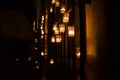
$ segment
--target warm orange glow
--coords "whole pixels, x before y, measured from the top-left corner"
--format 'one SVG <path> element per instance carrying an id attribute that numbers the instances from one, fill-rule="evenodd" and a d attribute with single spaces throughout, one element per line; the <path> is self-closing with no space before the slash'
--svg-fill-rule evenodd
<path id="1" fill-rule="evenodd" d="M 51 42 L 54 43 L 55 43 L 55 37 L 51 37 Z"/>
<path id="2" fill-rule="evenodd" d="M 55 4 L 56 2 L 56 0 L 52 0 L 52 2 L 50 3 Z"/>
<path id="3" fill-rule="evenodd" d="M 62 33 L 64 33 L 65 29 L 65 24 L 59 24 L 61 34 Z"/>
<path id="4" fill-rule="evenodd" d="M 35 61 L 35 63 L 38 63 L 38 61 Z"/>
<path id="5" fill-rule="evenodd" d="M 41 30 L 41 34 L 44 34 L 44 32 L 45 31 Z"/>
<path id="6" fill-rule="evenodd" d="M 45 38 L 44 37 L 44 35 L 41 35 L 41 39 Z"/>
<path id="7" fill-rule="evenodd" d="M 80 48 L 78 46 L 76 49 L 76 58 L 78 58 L 79 60 L 81 53 L 80 52 Z"/>
<path id="8" fill-rule="evenodd" d="M 54 59 L 50 59 L 50 64 L 54 64 Z"/>
<path id="9" fill-rule="evenodd" d="M 63 22 L 66 23 L 70 22 L 69 21 L 69 14 L 67 13 L 65 14 L 64 14 L 63 18 Z"/>
<path id="10" fill-rule="evenodd" d="M 42 15 L 42 21 L 44 21 L 44 15 Z"/>
<path id="11" fill-rule="evenodd" d="M 44 56 L 44 52 L 41 52 L 41 56 Z"/>
<path id="12" fill-rule="evenodd" d="M 36 69 L 39 69 L 39 66 L 37 64 Z"/>
<path id="13" fill-rule="evenodd" d="M 62 39 L 61 36 L 62 35 L 57 35 L 56 38 L 56 43 L 60 43 Z"/>
<path id="14" fill-rule="evenodd" d="M 74 26 L 68 26 L 68 37 L 74 37 L 75 35 Z"/>
<path id="15" fill-rule="evenodd" d="M 35 46 L 35 50 L 38 50 L 37 46 L 36 48 Z"/>
<path id="16" fill-rule="evenodd" d="M 96 40 L 96 33 L 97 35 L 96 31 L 96 27 L 98 26 L 97 23 L 97 19 L 96 21 L 94 16 L 96 15 L 92 10 L 94 9 L 90 6 L 92 5 L 87 5 L 86 3 L 86 29 L 87 43 L 87 56 L 90 58 L 96 58 L 96 52 L 97 48 L 96 45 L 97 47 Z"/>
<path id="17" fill-rule="evenodd" d="M 53 27 L 53 31 L 57 30 L 58 28 L 57 29 L 57 24 L 54 24 Z"/>
<path id="18" fill-rule="evenodd" d="M 59 34 L 59 30 L 58 29 L 54 31 L 54 34 Z"/>
<path id="19" fill-rule="evenodd" d="M 60 6 L 60 2 L 57 0 L 55 6 L 58 7 Z"/>
<path id="20" fill-rule="evenodd" d="M 35 21 L 33 21 L 33 27 L 35 27 Z"/>
<path id="21" fill-rule="evenodd" d="M 37 41 L 39 40 L 35 38 L 35 43 L 39 42 Z"/>
<path id="22" fill-rule="evenodd" d="M 50 8 L 50 13 L 52 13 L 53 12 L 53 8 L 51 6 Z"/>
<path id="23" fill-rule="evenodd" d="M 66 10 L 64 5 L 62 5 L 60 11 L 60 13 L 63 13 L 61 14 L 65 13 Z"/>

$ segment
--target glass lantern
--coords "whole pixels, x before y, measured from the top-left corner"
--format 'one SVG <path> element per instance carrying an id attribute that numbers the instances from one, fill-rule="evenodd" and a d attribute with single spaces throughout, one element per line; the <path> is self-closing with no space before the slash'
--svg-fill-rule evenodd
<path id="1" fill-rule="evenodd" d="M 62 39 L 61 35 L 56 35 L 56 43 L 60 43 Z"/>
<path id="2" fill-rule="evenodd" d="M 56 7 L 59 7 L 60 6 L 60 2 L 57 0 L 55 4 Z"/>
<path id="3" fill-rule="evenodd" d="M 66 10 L 64 5 L 62 5 L 60 9 L 60 13 L 62 14 L 65 13 Z"/>
<path id="4" fill-rule="evenodd" d="M 68 26 L 68 37 L 74 37 L 75 35 L 74 26 Z"/>
<path id="5" fill-rule="evenodd" d="M 50 3 L 55 4 L 56 2 L 56 0 L 52 0 L 52 2 Z"/>
<path id="6" fill-rule="evenodd" d="M 55 43 L 55 37 L 53 37 L 55 36 L 51 37 L 51 42 L 54 43 Z"/>
<path id="7" fill-rule="evenodd" d="M 61 34 L 62 33 L 66 32 L 65 31 L 65 24 L 59 24 Z"/>
<path id="8" fill-rule="evenodd" d="M 68 23 L 69 21 L 69 13 L 67 13 L 63 15 L 63 23 Z"/>

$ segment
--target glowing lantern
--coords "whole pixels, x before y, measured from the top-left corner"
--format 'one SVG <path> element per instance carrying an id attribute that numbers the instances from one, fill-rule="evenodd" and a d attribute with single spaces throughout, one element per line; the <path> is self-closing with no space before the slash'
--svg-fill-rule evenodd
<path id="1" fill-rule="evenodd" d="M 50 13 L 52 13 L 53 12 L 53 8 L 51 6 L 50 8 Z"/>
<path id="2" fill-rule="evenodd" d="M 62 33 L 64 33 L 65 29 L 65 24 L 59 24 L 61 34 Z"/>
<path id="3" fill-rule="evenodd" d="M 61 14 L 65 13 L 66 10 L 64 5 L 62 5 L 60 11 Z"/>
<path id="4" fill-rule="evenodd" d="M 55 37 L 51 37 L 51 42 L 54 43 L 55 43 Z"/>
<path id="5" fill-rule="evenodd" d="M 74 37 L 75 35 L 74 26 L 68 26 L 68 37 Z"/>
<path id="6" fill-rule="evenodd" d="M 63 18 L 63 22 L 66 23 L 70 22 L 69 21 L 69 13 L 65 13 L 67 14 L 64 14 Z"/>
<path id="7" fill-rule="evenodd" d="M 52 0 L 52 2 L 50 3 L 55 4 L 56 2 L 56 0 Z"/>
<path id="8" fill-rule="evenodd" d="M 56 35 L 56 43 L 60 43 L 62 39 L 61 36 L 62 35 Z"/>
<path id="9" fill-rule="evenodd" d="M 50 64 L 54 64 L 54 59 L 50 59 Z"/>
<path id="10" fill-rule="evenodd" d="M 59 7 L 60 4 L 61 3 L 57 0 L 55 6 L 58 7 Z"/>

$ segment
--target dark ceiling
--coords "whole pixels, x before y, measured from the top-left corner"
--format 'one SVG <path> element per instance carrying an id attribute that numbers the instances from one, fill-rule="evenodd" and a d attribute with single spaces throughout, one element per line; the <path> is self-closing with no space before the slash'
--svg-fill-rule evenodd
<path id="1" fill-rule="evenodd" d="M 23 8 L 24 12 L 24 14 L 31 23 L 35 17 L 35 10 L 34 5 L 35 7 L 34 0 L 0 0 L 0 9 L 16 9 Z"/>

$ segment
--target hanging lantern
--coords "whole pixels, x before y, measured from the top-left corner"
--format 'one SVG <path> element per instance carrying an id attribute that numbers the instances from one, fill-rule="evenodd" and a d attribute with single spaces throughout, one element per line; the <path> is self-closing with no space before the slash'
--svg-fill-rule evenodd
<path id="1" fill-rule="evenodd" d="M 41 52 L 41 56 L 44 56 L 44 52 Z"/>
<path id="2" fill-rule="evenodd" d="M 53 27 L 53 31 L 57 30 L 58 28 L 57 29 L 57 24 L 54 24 Z"/>
<path id="3" fill-rule="evenodd" d="M 45 31 L 41 30 L 41 34 L 44 34 L 44 32 Z"/>
<path id="4" fill-rule="evenodd" d="M 36 48 L 35 46 L 35 50 L 38 50 L 37 46 Z"/>
<path id="5" fill-rule="evenodd" d="M 37 41 L 39 40 L 35 38 L 35 43 L 39 42 Z"/>
<path id="6" fill-rule="evenodd" d="M 50 59 L 50 64 L 54 64 L 54 59 L 52 59 L 54 58 Z"/>
<path id="7" fill-rule="evenodd" d="M 55 43 L 55 37 L 53 37 L 55 36 L 51 37 L 51 42 L 54 43 Z"/>
<path id="8" fill-rule="evenodd" d="M 44 15 L 42 15 L 42 21 L 44 21 Z"/>
<path id="9" fill-rule="evenodd" d="M 52 0 L 52 2 L 50 3 L 55 4 L 56 2 L 56 0 Z"/>
<path id="10" fill-rule="evenodd" d="M 54 34 L 59 34 L 59 30 L 57 28 L 54 32 Z"/>
<path id="11" fill-rule="evenodd" d="M 65 24 L 59 24 L 61 34 L 62 33 L 64 33 L 65 29 Z"/>
<path id="12" fill-rule="evenodd" d="M 35 27 L 35 21 L 33 21 L 33 27 Z"/>
<path id="13" fill-rule="evenodd" d="M 62 14 L 65 13 L 66 10 L 64 5 L 62 5 L 60 9 L 60 13 Z"/>
<path id="14" fill-rule="evenodd" d="M 69 21 L 69 13 L 67 13 L 63 15 L 63 23 L 68 23 Z"/>
<path id="15" fill-rule="evenodd" d="M 56 7 L 59 7 L 60 6 L 60 2 L 57 0 L 55 4 Z"/>
<path id="16" fill-rule="evenodd" d="M 40 29 L 41 27 L 41 31 L 43 29 L 43 25 L 41 25 Z"/>
<path id="17" fill-rule="evenodd" d="M 62 39 L 61 36 L 62 35 L 56 35 L 56 43 L 60 43 Z"/>
<path id="18" fill-rule="evenodd" d="M 68 26 L 68 37 L 74 37 L 75 35 L 74 26 Z"/>
<path id="19" fill-rule="evenodd" d="M 76 48 L 76 58 L 78 58 L 79 60 L 81 53 L 80 52 L 80 48 L 78 48 L 80 47 Z"/>
<path id="20" fill-rule="evenodd" d="M 50 13 L 52 13 L 53 12 L 53 8 L 51 6 L 50 8 Z"/>

